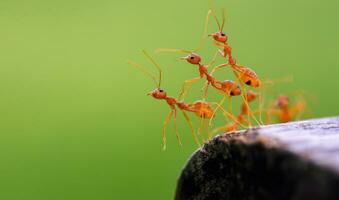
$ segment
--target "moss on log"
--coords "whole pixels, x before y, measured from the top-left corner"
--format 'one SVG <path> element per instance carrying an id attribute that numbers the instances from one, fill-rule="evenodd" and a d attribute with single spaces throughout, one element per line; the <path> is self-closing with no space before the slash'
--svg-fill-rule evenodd
<path id="1" fill-rule="evenodd" d="M 218 136 L 194 153 L 184 168 L 178 182 L 175 200 L 204 200 L 233 199 L 263 200 L 267 199 L 284 200 L 288 199 L 303 200 L 312 200 L 339 199 L 339 118 L 327 118 L 259 127 L 261 128 Z"/>

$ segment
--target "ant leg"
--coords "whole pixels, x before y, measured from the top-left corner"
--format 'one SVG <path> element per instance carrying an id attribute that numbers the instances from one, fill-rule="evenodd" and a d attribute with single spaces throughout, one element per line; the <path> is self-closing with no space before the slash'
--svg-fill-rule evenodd
<path id="1" fill-rule="evenodd" d="M 205 100 L 206 99 L 208 94 L 208 90 L 210 83 L 207 81 L 206 81 L 202 89 L 203 91 L 203 99 Z"/>
<path id="2" fill-rule="evenodd" d="M 223 111 L 224 116 L 228 118 L 236 124 L 241 126 L 243 128 L 247 128 L 245 127 L 244 127 L 238 119 L 238 118 L 226 111 L 219 103 L 215 102 L 209 102 L 212 104 L 216 104 L 219 108 L 220 109 Z"/>
<path id="3" fill-rule="evenodd" d="M 199 135 L 202 134 L 203 129 L 204 131 L 205 125 L 205 118 L 201 117 L 200 120 L 200 127 L 198 129 L 198 133 Z"/>
<path id="4" fill-rule="evenodd" d="M 215 67 L 214 68 L 211 72 L 210 75 L 212 75 L 217 71 L 218 71 L 222 68 L 228 66 L 228 64 L 224 64 L 226 63 L 219 65 Z"/>
<path id="5" fill-rule="evenodd" d="M 203 118 L 202 122 L 201 126 L 202 124 L 201 129 L 201 131 L 204 131 L 205 129 L 205 122 L 206 122 L 205 118 Z"/>
<path id="6" fill-rule="evenodd" d="M 239 128 L 238 127 L 237 123 L 230 123 L 232 124 L 228 124 L 218 128 L 214 129 L 211 133 L 213 135 L 219 132 L 222 132 L 227 134 L 235 131 Z"/>
<path id="7" fill-rule="evenodd" d="M 243 97 L 243 100 L 245 104 L 248 109 L 246 115 L 247 115 L 247 119 L 246 119 L 248 122 L 248 127 L 251 128 L 252 128 L 252 124 L 249 120 L 248 118 L 252 117 L 253 116 L 252 113 L 247 97 L 246 93 L 247 95 L 247 92 L 246 87 L 243 88 L 245 94 L 241 97 Z"/>
<path id="8" fill-rule="evenodd" d="M 300 120 L 302 117 L 304 113 L 305 103 L 306 102 L 300 101 L 298 101 L 294 107 L 290 109 L 293 117 L 294 116 L 295 116 L 295 120 Z"/>
<path id="9" fill-rule="evenodd" d="M 246 87 L 243 83 L 241 79 L 241 75 L 239 75 L 234 69 L 233 71 L 237 79 L 237 82 L 239 82 L 242 88 L 242 92 L 243 91 L 241 95 L 242 98 L 246 106 L 249 110 L 247 113 L 247 117 L 251 116 L 250 115 L 250 111 L 251 113 L 249 105 L 247 98 L 247 94 L 246 96 L 247 92 Z M 252 126 L 251 122 L 250 124 L 249 122 L 249 128 L 253 127 Z"/>
<path id="10" fill-rule="evenodd" d="M 192 85 L 192 84 L 201 79 L 200 77 L 197 77 L 190 80 L 187 80 L 183 83 L 181 93 L 180 91 L 179 98 L 177 99 L 182 100 L 183 100 L 184 97 L 187 96 L 188 93 Z M 184 87 L 187 86 L 186 88 Z"/>
<path id="11" fill-rule="evenodd" d="M 177 114 L 176 109 L 173 109 L 174 117 L 174 126 L 176 134 L 176 138 L 179 145 L 180 146 L 182 146 L 181 140 L 179 134 L 179 132 L 177 126 L 177 119 L 176 121 Z"/>
<path id="12" fill-rule="evenodd" d="M 238 75 L 236 71 L 234 69 L 233 71 L 234 73 L 237 78 L 237 79 L 240 83 L 242 87 L 242 90 L 245 92 L 241 95 L 245 104 L 248 108 L 248 111 L 247 116 L 252 118 L 259 126 L 260 124 L 256 117 L 253 115 L 252 110 L 249 104 L 247 98 L 247 94 L 246 96 L 247 92 L 246 87 L 243 82 L 241 78 L 242 78 L 242 75 Z M 252 124 L 250 122 L 249 126 L 251 126 L 248 128 L 251 128 Z"/>
<path id="13" fill-rule="evenodd" d="M 268 117 L 268 109 L 260 108 L 262 109 L 258 109 L 254 111 L 253 112 L 254 115 L 260 114 L 259 115 L 261 114 L 261 125 L 264 125 L 269 124 L 263 119 L 266 119 L 267 121 Z"/>
<path id="14" fill-rule="evenodd" d="M 229 113 L 233 114 L 231 113 L 233 113 L 232 104 L 232 96 L 229 96 Z"/>
<path id="15" fill-rule="evenodd" d="M 246 123 L 249 127 L 250 121 L 248 119 L 244 118 L 242 119 L 242 123 Z"/>
<path id="16" fill-rule="evenodd" d="M 262 112 L 264 104 L 264 101 L 263 92 L 264 91 L 260 90 L 259 95 L 259 120 L 262 126 L 264 124 L 262 118 Z"/>
<path id="17" fill-rule="evenodd" d="M 198 138 L 196 134 L 195 135 L 195 131 L 191 120 L 187 114 L 183 109 L 182 112 L 184 116 L 185 119 L 189 125 L 191 130 L 191 132 L 195 142 L 198 146 L 199 147 L 201 146 Z"/>
<path id="18" fill-rule="evenodd" d="M 207 37 L 208 25 L 209 19 L 212 13 L 212 10 L 209 10 L 207 13 L 205 21 L 203 34 L 200 41 L 198 46 L 196 50 L 202 49 L 204 46 L 205 41 Z"/>
<path id="19" fill-rule="evenodd" d="M 216 61 L 218 55 L 218 51 L 217 50 L 213 57 L 211 61 L 210 61 L 206 67 L 208 67 L 214 64 Z"/>
<path id="20" fill-rule="evenodd" d="M 223 51 L 219 49 L 218 51 L 221 56 L 225 58 L 226 57 L 226 53 Z"/>
<path id="21" fill-rule="evenodd" d="M 210 136 L 212 136 L 219 132 L 223 131 L 224 126 L 222 127 L 216 128 L 214 129 L 210 132 L 209 133 Z"/>
<path id="22" fill-rule="evenodd" d="M 209 126 L 211 126 L 213 118 L 214 118 L 215 114 L 219 108 L 219 106 L 217 106 L 214 110 L 212 116 L 209 121 Z M 222 106 L 222 105 L 224 102 L 226 98 L 226 95 L 224 95 L 224 96 L 220 102 L 219 101 L 218 105 Z"/>
<path id="23" fill-rule="evenodd" d="M 163 141 L 163 150 L 167 149 L 166 148 L 166 141 L 167 143 L 166 134 L 166 127 L 171 118 L 173 114 L 173 109 L 169 114 L 165 121 L 163 125 L 163 139 L 162 137 Z"/>
<path id="24" fill-rule="evenodd" d="M 200 125 L 197 132 L 199 136 L 201 134 L 200 129 L 203 119 L 201 116 L 199 119 L 199 123 Z"/>

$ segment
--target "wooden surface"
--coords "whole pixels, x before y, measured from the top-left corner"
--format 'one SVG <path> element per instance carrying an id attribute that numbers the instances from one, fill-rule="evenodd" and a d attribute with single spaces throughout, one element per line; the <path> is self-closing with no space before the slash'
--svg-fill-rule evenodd
<path id="1" fill-rule="evenodd" d="M 280 144 L 285 146 L 285 148 L 292 152 L 305 157 L 317 163 L 318 164 L 325 165 L 339 172 L 339 117 L 333 117 L 331 118 L 325 118 L 313 120 L 309 120 L 275 125 L 263 126 L 259 131 L 258 129 L 259 134 L 265 136 L 276 139 Z"/>
<path id="2" fill-rule="evenodd" d="M 264 126 L 255 129 L 218 136 L 194 153 L 183 170 L 179 179 L 175 199 L 179 200 L 184 199 L 273 199 L 339 199 L 339 117 L 335 117 Z"/>

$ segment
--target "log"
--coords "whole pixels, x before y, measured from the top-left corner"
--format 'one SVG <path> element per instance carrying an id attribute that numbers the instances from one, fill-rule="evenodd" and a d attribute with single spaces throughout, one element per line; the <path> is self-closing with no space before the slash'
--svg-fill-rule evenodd
<path id="1" fill-rule="evenodd" d="M 254 129 L 217 136 L 195 152 L 183 169 L 178 181 L 175 197 L 176 200 L 216 200 L 221 199 L 226 200 L 231 199 L 266 200 L 264 199 L 285 200 L 289 199 L 298 200 L 339 200 L 339 117 L 327 118 L 264 126 Z"/>

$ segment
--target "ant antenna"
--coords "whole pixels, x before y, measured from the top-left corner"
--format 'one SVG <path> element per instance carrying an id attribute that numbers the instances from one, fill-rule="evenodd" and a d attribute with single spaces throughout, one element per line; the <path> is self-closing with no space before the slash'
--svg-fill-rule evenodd
<path id="1" fill-rule="evenodd" d="M 182 53 L 191 53 L 195 51 L 190 51 L 182 49 L 168 48 L 159 48 L 155 50 L 155 53 L 168 52 L 179 53 L 177 52 Z"/>
<path id="2" fill-rule="evenodd" d="M 153 74 L 148 71 L 142 66 L 141 65 L 130 60 L 128 60 L 127 63 L 135 67 L 148 76 L 153 80 L 156 86 L 158 86 L 159 85 L 157 81 L 157 79 Z"/>
<path id="3" fill-rule="evenodd" d="M 208 0 L 209 7 L 210 9 L 208 13 L 208 17 L 210 13 L 212 14 L 215 19 L 216 22 L 218 26 L 220 33 L 223 29 L 225 24 L 225 9 L 223 8 L 221 9 L 222 13 L 222 22 L 220 26 L 220 22 L 217 17 L 216 14 L 215 10 L 213 9 L 212 0 Z"/>
<path id="4" fill-rule="evenodd" d="M 225 10 L 226 9 L 222 8 L 222 23 L 220 31 L 222 31 L 224 27 L 225 23 Z"/>
<path id="5" fill-rule="evenodd" d="M 212 5 L 212 1 L 210 0 L 208 0 L 209 7 L 211 11 L 211 13 L 215 19 L 216 22 L 220 31 L 221 31 L 221 30 L 222 26 L 221 28 L 220 23 L 217 17 Z"/>
<path id="6" fill-rule="evenodd" d="M 148 59 L 155 65 L 159 72 L 159 81 L 157 85 L 158 85 L 158 88 L 160 88 L 162 79 L 162 70 L 159 64 L 155 62 L 149 54 L 144 50 L 142 50 L 143 53 L 146 57 Z"/>

